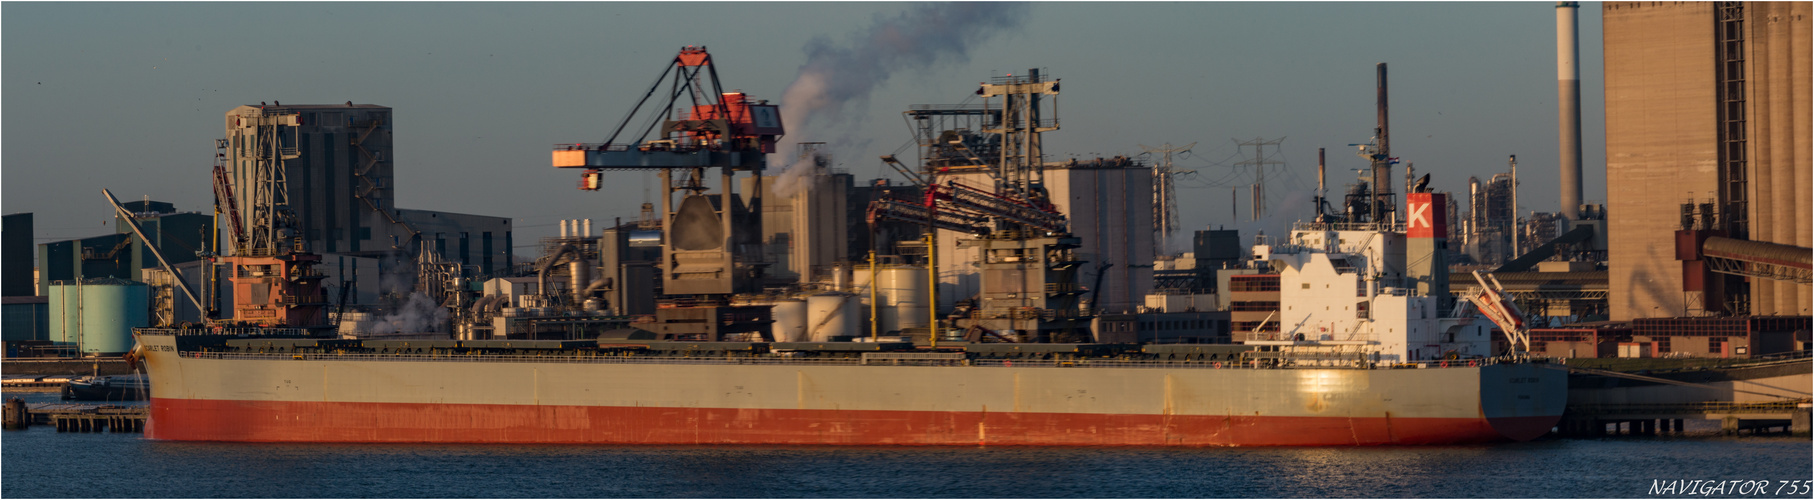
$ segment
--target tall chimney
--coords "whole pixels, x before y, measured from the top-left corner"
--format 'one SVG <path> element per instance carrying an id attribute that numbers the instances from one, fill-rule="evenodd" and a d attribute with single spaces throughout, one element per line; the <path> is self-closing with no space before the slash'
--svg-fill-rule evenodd
<path id="1" fill-rule="evenodd" d="M 1578 2 L 1564 1 L 1556 4 L 1558 75 L 1559 128 L 1560 207 L 1562 216 L 1570 220 L 1579 220 L 1578 210 L 1582 202 L 1581 171 L 1582 150 L 1581 145 L 1580 84 L 1579 79 Z"/>
<path id="2" fill-rule="evenodd" d="M 1389 143 L 1387 63 L 1377 63 L 1377 126 L 1376 130 L 1379 143 L 1378 156 L 1372 164 L 1372 177 L 1371 186 L 1373 190 L 1370 211 L 1370 216 L 1375 223 L 1390 222 L 1384 215 L 1393 208 L 1387 199 L 1390 194 L 1389 182 L 1390 170 L 1390 154 Z"/>
<path id="3" fill-rule="evenodd" d="M 1323 222 L 1325 218 L 1326 193 L 1325 174 L 1325 152 L 1324 148 L 1318 148 L 1317 179 L 1317 189 L 1315 195 L 1315 222 Z"/>

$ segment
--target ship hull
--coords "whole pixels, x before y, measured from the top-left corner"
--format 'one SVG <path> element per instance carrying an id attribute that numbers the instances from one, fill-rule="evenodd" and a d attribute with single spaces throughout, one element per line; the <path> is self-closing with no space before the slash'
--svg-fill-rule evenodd
<path id="1" fill-rule="evenodd" d="M 157 399 L 153 403 L 151 438 L 173 440 L 273 442 L 674 444 L 893 445 L 1237 446 L 1419 445 L 1493 442 L 1508 439 L 1496 426 L 1549 429 L 1556 418 L 1514 417 L 1498 424 L 1479 418 L 1312 417 L 1116 415 L 1092 414 L 694 408 L 666 408 L 378 403 L 277 402 Z"/>
<path id="2" fill-rule="evenodd" d="M 147 436 L 154 439 L 267 442 L 949 445 L 1299 446 L 1472 443 L 1533 438 L 1547 432 L 1560 416 L 1566 398 L 1565 372 L 1528 363 L 1387 370 L 1012 366 L 865 366 L 809 363 L 779 364 L 519 361 L 336 359 L 193 357 L 153 347 L 147 361 L 154 387 Z M 146 336 L 145 343 L 169 342 L 167 337 Z"/>

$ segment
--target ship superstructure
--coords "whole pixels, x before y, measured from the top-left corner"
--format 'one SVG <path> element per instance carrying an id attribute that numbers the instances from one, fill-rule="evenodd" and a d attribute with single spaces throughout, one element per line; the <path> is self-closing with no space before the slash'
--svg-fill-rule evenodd
<path id="1" fill-rule="evenodd" d="M 1462 306 L 1447 292 L 1446 266 L 1418 265 L 1440 257 L 1443 242 L 1433 235 L 1445 234 L 1443 197 L 1426 193 L 1411 193 L 1409 212 L 1413 216 L 1408 225 L 1361 223 L 1299 223 L 1284 241 L 1254 246 L 1254 258 L 1271 266 L 1279 275 L 1279 300 L 1276 312 L 1277 331 L 1246 342 L 1251 345 L 1286 346 L 1296 351 L 1353 353 L 1379 363 L 1401 363 L 1430 360 L 1489 357 L 1494 355 L 1490 334 L 1493 324 Z M 1441 281 L 1431 279 L 1433 269 L 1443 273 Z"/>

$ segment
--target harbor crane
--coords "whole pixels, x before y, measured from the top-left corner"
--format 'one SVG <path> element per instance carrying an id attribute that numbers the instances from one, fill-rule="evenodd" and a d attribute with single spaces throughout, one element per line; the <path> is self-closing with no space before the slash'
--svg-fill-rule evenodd
<path id="1" fill-rule="evenodd" d="M 761 228 L 761 176 L 778 138 L 785 133 L 778 107 L 738 91 L 724 92 L 712 57 L 705 46 L 685 46 L 665 66 L 660 75 L 602 143 L 557 144 L 552 153 L 553 167 L 583 169 L 580 189 L 599 190 L 604 171 L 659 171 L 664 188 L 659 210 L 662 218 L 662 257 L 659 265 L 665 294 L 691 298 L 659 309 L 655 328 L 663 337 L 718 340 L 725 333 L 766 332 L 767 307 L 727 306 L 730 295 L 759 290 L 765 267 L 760 250 Z M 737 172 L 747 172 L 758 179 L 757 188 L 748 193 L 736 194 L 733 180 Z M 708 194 L 707 169 L 719 169 L 718 193 Z M 631 128 L 640 118 L 646 124 Z"/>

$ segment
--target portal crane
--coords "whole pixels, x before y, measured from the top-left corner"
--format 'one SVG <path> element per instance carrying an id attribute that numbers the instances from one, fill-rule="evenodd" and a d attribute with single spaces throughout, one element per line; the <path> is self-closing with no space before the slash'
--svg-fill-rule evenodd
<path id="1" fill-rule="evenodd" d="M 598 190 L 605 170 L 659 170 L 664 188 L 661 206 L 663 237 L 661 268 L 664 294 L 692 297 L 692 307 L 659 308 L 655 330 L 665 337 L 717 340 L 722 334 L 767 331 L 768 308 L 725 306 L 731 294 L 757 291 L 765 265 L 760 254 L 761 220 L 760 187 L 740 197 L 734 192 L 733 175 L 744 170 L 759 179 L 778 138 L 785 134 L 778 107 L 737 92 L 723 91 L 712 57 L 704 46 L 687 46 L 671 59 L 655 82 L 602 143 L 559 144 L 551 154 L 554 168 L 584 168 L 580 188 Z M 706 169 L 720 169 L 719 193 L 707 194 Z M 674 180 L 673 171 L 682 169 L 684 179 Z M 697 321 L 700 314 L 719 318 L 703 322 Z M 640 117 L 647 124 L 631 128 Z"/>
<path id="2" fill-rule="evenodd" d="M 248 196 L 243 216 L 235 196 L 236 190 L 218 153 L 213 175 L 217 206 L 224 205 L 232 232 L 229 237 L 232 247 L 228 255 L 219 259 L 234 290 L 232 324 L 302 328 L 316 328 L 325 325 L 326 297 L 320 285 L 323 276 L 313 268 L 322 257 L 304 250 L 300 243 L 297 217 L 288 203 L 287 172 L 286 160 L 300 158 L 296 128 L 302 125 L 301 114 L 285 108 L 262 107 L 252 112 L 234 116 L 229 128 L 229 138 L 219 144 L 236 143 L 248 150 L 253 160 L 238 191 Z"/>
<path id="3" fill-rule="evenodd" d="M 215 203 L 216 212 L 226 215 L 231 227 L 231 231 L 228 240 L 231 244 L 231 253 L 236 255 L 241 253 L 246 243 L 246 235 L 228 175 L 224 166 L 218 163 L 213 167 Z"/>

